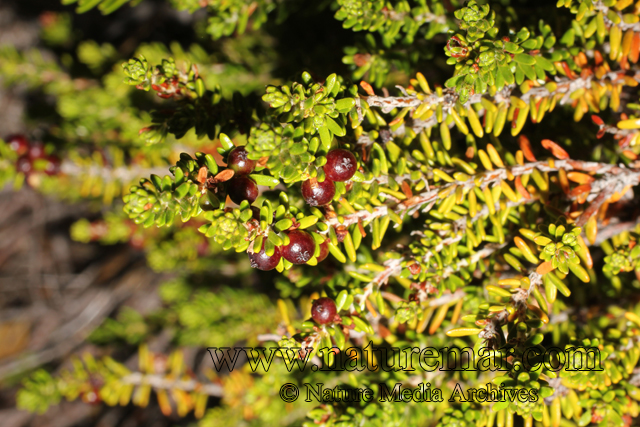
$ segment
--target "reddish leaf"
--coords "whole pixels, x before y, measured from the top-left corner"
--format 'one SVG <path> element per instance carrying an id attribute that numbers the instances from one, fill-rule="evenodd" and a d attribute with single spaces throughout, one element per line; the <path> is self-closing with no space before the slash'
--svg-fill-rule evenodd
<path id="1" fill-rule="evenodd" d="M 199 169 L 197 177 L 197 181 L 201 183 L 201 184 L 205 182 L 207 178 L 208 172 L 208 168 L 204 166 L 203 166 Z"/>
<path id="2" fill-rule="evenodd" d="M 402 181 L 401 184 L 402 190 L 405 195 L 407 198 L 408 199 L 409 199 L 414 196 L 413 195 L 412 191 L 409 185 L 406 181 Z"/>
<path id="3" fill-rule="evenodd" d="M 257 166 L 261 167 L 265 167 L 269 159 L 269 157 L 267 156 L 260 158 L 257 163 Z"/>
<path id="4" fill-rule="evenodd" d="M 627 148 L 630 144 L 635 135 L 631 134 L 630 134 L 619 140 L 618 143 L 619 147 L 623 148 Z"/>
<path id="5" fill-rule="evenodd" d="M 521 149 L 524 155 L 524 156 L 528 161 L 533 162 L 537 161 L 532 151 L 530 143 L 527 137 L 523 135 L 522 134 L 519 138 L 518 142 Z"/>
<path id="6" fill-rule="evenodd" d="M 568 179 L 576 183 L 581 184 L 587 184 L 592 182 L 596 179 L 591 176 L 581 172 L 578 172 L 572 171 L 567 173 L 567 175 Z"/>
<path id="7" fill-rule="evenodd" d="M 360 82 L 360 85 L 365 91 L 368 95 L 373 96 L 376 94 L 370 84 L 363 80 L 363 81 Z"/>
<path id="8" fill-rule="evenodd" d="M 594 114 L 595 115 L 591 115 L 591 118 L 594 123 L 599 126 L 603 126 L 604 125 L 604 121 L 598 116 Z"/>
<path id="9" fill-rule="evenodd" d="M 582 184 L 572 189 L 569 193 L 569 197 L 577 197 L 583 194 L 589 194 L 591 190 L 591 185 L 589 184 Z"/>
<path id="10" fill-rule="evenodd" d="M 367 233 L 365 231 L 364 226 L 363 226 L 361 221 L 359 217 L 358 221 L 358 225 L 360 233 L 363 236 L 361 237 L 366 237 Z"/>
<path id="11" fill-rule="evenodd" d="M 636 32 L 633 37 L 630 51 L 629 56 L 629 60 L 634 64 L 638 62 L 640 51 L 640 33 Z"/>
<path id="12" fill-rule="evenodd" d="M 214 178 L 217 182 L 225 182 L 231 179 L 234 175 L 234 171 L 231 169 L 225 169 L 216 175 Z"/>
<path id="13" fill-rule="evenodd" d="M 358 54 L 360 53 L 353 55 L 354 63 L 356 66 L 361 67 L 365 66 L 369 62 L 371 55 L 369 54 Z"/>
<path id="14" fill-rule="evenodd" d="M 531 197 L 531 196 L 524 186 L 521 181 L 521 177 L 517 176 L 515 179 L 515 186 L 517 191 L 526 199 L 532 198 Z"/>
<path id="15" fill-rule="evenodd" d="M 554 270 L 554 268 L 551 261 L 546 261 L 541 264 L 537 267 L 536 272 L 541 275 L 547 274 L 548 273 Z"/>
<path id="16" fill-rule="evenodd" d="M 569 159 L 568 153 L 561 147 L 556 143 L 548 139 L 544 139 L 540 142 L 544 148 L 548 150 L 557 158 L 561 160 Z"/>
<path id="17" fill-rule="evenodd" d="M 594 49 L 594 54 L 595 64 L 598 66 L 602 64 L 603 62 L 603 57 L 601 53 L 601 52 L 596 49 L 595 51 Z"/>
<path id="18" fill-rule="evenodd" d="M 511 124 L 511 128 L 515 129 L 517 126 L 517 120 L 519 115 L 520 109 L 518 108 L 517 107 L 514 111 L 513 119 Z"/>
<path id="19" fill-rule="evenodd" d="M 469 158 L 467 159 L 472 159 L 475 155 L 475 151 L 474 147 L 470 146 L 466 149 L 465 153 L 465 157 Z"/>

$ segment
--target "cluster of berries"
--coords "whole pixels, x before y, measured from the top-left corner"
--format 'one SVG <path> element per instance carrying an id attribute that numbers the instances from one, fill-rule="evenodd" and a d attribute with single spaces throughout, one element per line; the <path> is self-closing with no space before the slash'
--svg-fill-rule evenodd
<path id="1" fill-rule="evenodd" d="M 270 256 L 266 254 L 264 244 L 260 251 L 249 254 L 251 266 L 265 271 L 274 269 L 280 261 L 281 256 L 293 264 L 304 264 L 312 258 L 315 252 L 315 240 L 309 233 L 301 230 L 293 230 L 288 232 L 289 244 L 285 246 L 275 247 L 274 253 Z M 329 251 L 327 239 L 320 246 L 320 253 L 317 257 L 318 262 L 323 261 L 328 255 Z"/>
<path id="2" fill-rule="evenodd" d="M 334 149 L 327 154 L 327 161 L 323 168 L 325 175 L 324 181 L 320 182 L 315 178 L 304 181 L 302 185 L 302 195 L 306 202 L 311 206 L 322 206 L 330 203 L 335 195 L 335 187 L 334 182 L 342 182 L 350 180 L 356 172 L 357 164 L 355 156 L 350 151 L 343 149 Z"/>
<path id="3" fill-rule="evenodd" d="M 329 204 L 335 195 L 335 182 L 347 181 L 352 178 L 356 171 L 357 165 L 356 158 L 350 151 L 343 149 L 334 149 L 327 154 L 327 161 L 323 168 L 325 176 L 324 181 L 320 182 L 314 177 L 302 183 L 302 196 L 310 206 L 321 206 Z M 304 264 L 312 258 L 315 252 L 315 241 L 312 235 L 302 230 L 293 230 L 288 233 L 289 245 L 274 248 L 274 253 L 270 256 L 266 254 L 264 244 L 260 251 L 249 254 L 252 267 L 262 270 L 271 270 L 275 268 L 283 257 L 293 264 Z M 234 176 L 227 183 L 227 194 L 234 203 L 239 204 L 246 200 L 253 203 L 258 196 L 258 187 L 255 181 L 247 175 L 252 173 L 256 166 L 256 162 L 247 158 L 248 153 L 242 145 L 233 149 L 229 154 L 227 160 L 227 167 L 234 171 Z M 317 258 L 318 262 L 324 261 L 329 252 L 327 239 L 320 246 L 320 253 Z"/>
<path id="4" fill-rule="evenodd" d="M 19 156 L 16 165 L 17 171 L 24 173 L 27 178 L 33 173 L 38 172 L 42 172 L 48 175 L 57 175 L 60 171 L 60 159 L 54 155 L 48 155 L 45 153 L 44 146 L 41 142 L 30 142 L 24 135 L 10 135 L 5 140 L 9 147 Z"/>
<path id="5" fill-rule="evenodd" d="M 231 151 L 228 155 L 227 162 L 227 167 L 235 172 L 233 176 L 227 183 L 227 193 L 230 199 L 235 203 L 239 205 L 246 199 L 250 204 L 255 201 L 259 194 L 258 186 L 254 180 L 248 176 L 253 172 L 256 166 L 256 162 L 248 158 L 248 153 L 244 146 L 238 146 Z"/>

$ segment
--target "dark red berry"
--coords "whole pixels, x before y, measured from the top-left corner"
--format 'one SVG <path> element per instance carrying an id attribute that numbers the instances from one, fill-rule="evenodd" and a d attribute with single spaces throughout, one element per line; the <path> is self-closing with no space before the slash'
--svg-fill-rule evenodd
<path id="1" fill-rule="evenodd" d="M 35 142 L 30 145 L 28 154 L 30 159 L 34 160 L 46 157 L 45 156 L 44 145 L 39 142 Z"/>
<path id="2" fill-rule="evenodd" d="M 323 168 L 325 173 L 326 177 L 333 181 L 337 181 L 339 182 L 346 181 L 352 178 L 356 171 L 357 167 L 357 163 L 354 154 L 347 150 L 343 149 L 334 149 L 327 154 L 327 161 Z"/>
<path id="3" fill-rule="evenodd" d="M 57 175 L 60 171 L 60 159 L 56 156 L 52 155 L 47 157 L 47 163 L 44 170 L 44 173 L 51 176 L 52 175 Z"/>
<path id="4" fill-rule="evenodd" d="M 23 172 L 21 173 L 27 174 L 31 173 L 33 169 L 33 166 L 31 161 L 27 156 L 23 156 L 18 159 L 18 160 L 16 164 L 16 168 L 18 172 Z"/>
<path id="5" fill-rule="evenodd" d="M 228 156 L 227 164 L 228 168 L 234 170 L 236 175 L 246 175 L 251 173 L 255 170 L 256 162 L 247 158 L 248 153 L 244 146 L 238 146 L 231 151 Z"/>
<path id="6" fill-rule="evenodd" d="M 307 204 L 311 206 L 322 206 L 330 203 L 335 195 L 335 184 L 330 180 L 326 178 L 323 182 L 319 182 L 314 178 L 304 181 L 301 188 L 302 190 L 302 194 Z"/>
<path id="7" fill-rule="evenodd" d="M 271 270 L 275 268 L 278 264 L 281 258 L 281 251 L 279 247 L 276 247 L 272 256 L 269 256 L 265 253 L 264 242 L 260 252 L 251 254 L 251 253 L 248 254 L 252 268 L 256 268 L 265 271 Z"/>
<path id="8" fill-rule="evenodd" d="M 335 303 L 331 298 L 323 297 L 313 301 L 311 311 L 311 315 L 313 320 L 317 323 L 322 325 L 327 324 L 333 322 L 335 317 L 337 313 L 337 308 Z"/>
<path id="9" fill-rule="evenodd" d="M 328 239 L 318 246 L 320 246 L 320 253 L 317 257 L 317 261 L 320 262 L 327 258 L 327 257 L 329 253 L 329 249 L 328 245 L 329 241 Z"/>
<path id="10" fill-rule="evenodd" d="M 15 134 L 16 135 L 11 135 L 6 138 L 6 141 L 10 148 L 20 156 L 27 153 L 29 149 L 29 144 L 27 140 L 23 135 Z"/>
<path id="11" fill-rule="evenodd" d="M 247 200 L 251 203 L 255 201 L 259 193 L 257 184 L 251 178 L 244 176 L 237 176 L 228 181 L 227 190 L 229 196 L 233 202 L 239 205 L 242 201 Z"/>
<path id="12" fill-rule="evenodd" d="M 309 234 L 300 230 L 293 230 L 288 235 L 290 242 L 287 246 L 282 247 L 282 256 L 287 260 L 293 264 L 304 264 L 312 258 L 315 252 L 315 239 Z"/>

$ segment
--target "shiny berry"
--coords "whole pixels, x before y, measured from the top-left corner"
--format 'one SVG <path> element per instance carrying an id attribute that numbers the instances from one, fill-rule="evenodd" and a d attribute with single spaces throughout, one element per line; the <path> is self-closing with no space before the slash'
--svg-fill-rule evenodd
<path id="1" fill-rule="evenodd" d="M 309 234 L 300 230 L 293 230 L 288 235 L 290 242 L 287 246 L 282 247 L 282 256 L 287 260 L 293 264 L 304 264 L 312 258 L 315 252 L 315 239 Z"/>
<path id="2" fill-rule="evenodd" d="M 247 200 L 251 203 L 255 201 L 259 193 L 257 184 L 251 178 L 244 176 L 237 176 L 228 181 L 227 190 L 229 196 L 233 202 L 239 205 L 242 201 Z"/>
<path id="3" fill-rule="evenodd" d="M 326 154 L 327 161 L 323 168 L 325 173 L 326 177 L 333 181 L 337 181 L 339 182 L 346 181 L 352 178 L 356 171 L 357 167 L 357 163 L 354 154 L 347 150 L 343 149 L 335 149 Z"/>
<path id="4" fill-rule="evenodd" d="M 44 145 L 39 142 L 35 142 L 30 145 L 28 155 L 31 160 L 33 160 L 40 159 L 45 157 Z"/>
<path id="5" fill-rule="evenodd" d="M 311 315 L 313 320 L 317 323 L 322 325 L 327 324 L 333 322 L 335 317 L 337 313 L 337 308 L 335 302 L 331 299 L 326 297 L 322 297 L 313 301 L 311 311 Z"/>
<path id="6" fill-rule="evenodd" d="M 278 264 L 281 258 L 281 251 L 279 247 L 276 247 L 272 256 L 269 256 L 265 253 L 264 242 L 260 252 L 254 253 L 248 253 L 252 269 L 255 268 L 265 271 L 271 270 L 275 268 Z"/>
<path id="7" fill-rule="evenodd" d="M 322 206 L 330 203 L 335 195 L 335 184 L 330 180 L 326 178 L 323 182 L 319 182 L 314 178 L 304 181 L 301 188 L 302 190 L 302 194 L 307 204 L 311 206 Z"/>
<path id="8" fill-rule="evenodd" d="M 248 153 L 244 146 L 238 146 L 231 151 L 228 156 L 227 164 L 228 168 L 233 169 L 236 175 L 246 175 L 251 173 L 255 170 L 256 163 L 255 161 L 247 158 Z"/>
<path id="9" fill-rule="evenodd" d="M 60 159 L 56 156 L 52 155 L 47 157 L 47 163 L 44 170 L 44 173 L 50 176 L 53 175 L 57 175 L 60 171 Z"/>
<path id="10" fill-rule="evenodd" d="M 317 257 L 317 261 L 320 262 L 327 258 L 327 257 L 329 253 L 329 249 L 328 245 L 329 241 L 328 239 L 318 246 L 320 246 L 320 253 Z"/>
<path id="11" fill-rule="evenodd" d="M 11 135 L 6 138 L 6 141 L 10 148 L 20 156 L 27 153 L 29 149 L 29 143 L 26 138 L 22 135 L 17 134 L 15 135 Z"/>
<path id="12" fill-rule="evenodd" d="M 18 172 L 21 172 L 25 174 L 29 174 L 33 170 L 33 166 L 31 161 L 27 156 L 23 156 L 18 159 L 18 160 L 16 164 L 16 168 Z"/>

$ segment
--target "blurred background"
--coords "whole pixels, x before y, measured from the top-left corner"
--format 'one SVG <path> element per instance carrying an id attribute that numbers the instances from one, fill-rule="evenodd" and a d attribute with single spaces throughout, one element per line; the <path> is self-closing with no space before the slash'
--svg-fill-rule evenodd
<path id="1" fill-rule="evenodd" d="M 220 393 L 212 393 L 205 421 L 209 425 L 253 418 L 242 395 L 253 381 L 248 374 L 238 373 L 231 382 L 212 374 L 206 347 L 257 343 L 255 336 L 278 331 L 275 301 L 279 294 L 271 274 L 254 275 L 246 258 L 221 252 L 190 224 L 165 231 L 138 229 L 121 212 L 120 197 L 105 197 L 109 187 L 102 182 L 86 191 L 73 181 L 57 189 L 46 188 L 47 183 L 31 182 L 17 190 L 5 184 L 0 197 L 0 426 L 162 426 L 195 425 L 193 413 L 183 417 L 177 415 L 175 396 L 169 396 L 169 411 L 152 395 L 147 406 L 105 406 L 90 388 L 78 388 L 79 399 L 55 405 L 56 397 L 25 393 L 27 405 L 44 413 L 35 414 L 16 408 L 21 381 L 41 368 L 56 376 L 73 368 L 77 356 L 112 357 L 134 372 L 138 367 L 139 344 L 146 342 L 155 364 L 164 365 L 175 348 L 180 348 L 188 374 L 199 381 L 236 387 L 237 398 L 227 392 L 227 403 L 220 405 Z M 59 1 L 7 0 L 0 2 L 0 138 L 16 133 L 65 153 L 95 159 L 95 152 L 107 164 L 119 153 L 125 157 L 141 159 L 130 176 L 132 182 L 152 171 L 167 173 L 168 159 L 179 149 L 194 151 L 185 145 L 215 152 L 215 148 L 189 134 L 179 147 L 169 138 L 157 160 L 137 138 L 137 132 L 149 118 L 144 112 L 157 101 L 122 84 L 121 62 L 142 51 L 150 58 L 172 55 L 178 59 L 196 59 L 213 82 L 221 85 L 226 95 L 236 90 L 246 95 L 301 69 L 300 63 L 287 63 L 278 55 L 279 39 L 288 39 L 286 58 L 296 58 L 322 73 L 340 62 L 340 52 L 313 51 L 304 47 L 305 39 L 296 34 L 302 25 L 295 18 L 283 29 L 269 28 L 214 42 L 206 32 L 206 11 L 178 12 L 166 2 L 147 0 L 134 8 L 125 6 L 107 17 L 95 10 L 78 16 L 74 6 L 62 6 Z M 338 21 L 328 19 L 335 27 L 318 29 L 317 36 L 328 39 L 349 36 Z M 266 410 L 261 416 L 279 417 L 282 402 L 256 404 L 255 395 L 250 406 Z M 286 279 L 281 279 L 281 290 L 292 284 Z M 45 390 L 50 377 L 45 377 L 39 391 Z M 304 406 L 290 421 L 305 415 Z M 257 387 L 256 396 L 268 396 Z"/>

